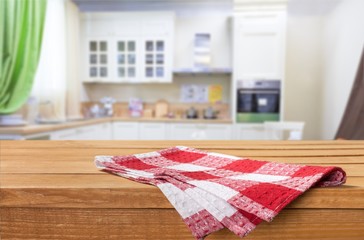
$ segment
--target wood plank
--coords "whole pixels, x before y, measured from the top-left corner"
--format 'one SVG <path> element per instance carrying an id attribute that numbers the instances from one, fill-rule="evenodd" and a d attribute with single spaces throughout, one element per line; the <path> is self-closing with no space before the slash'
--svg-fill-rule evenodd
<path id="1" fill-rule="evenodd" d="M 0 203 L 0 207 L 53 207 L 58 208 L 62 207 L 79 208 L 172 208 L 161 192 L 156 187 L 131 181 L 120 177 L 116 177 L 109 174 L 97 175 L 97 182 L 94 175 L 60 174 L 56 175 L 52 174 L 45 175 L 21 174 L 5 174 L 2 179 L 2 186 L 1 191 L 2 199 Z M 312 188 L 288 207 L 297 208 L 364 208 L 364 177 L 351 177 L 344 186 L 324 188 Z"/>
<path id="2" fill-rule="evenodd" d="M 348 173 L 348 181 L 344 186 L 328 188 L 314 188 L 309 190 L 291 204 L 270 224 L 264 223 L 245 239 L 364 239 L 364 173 L 364 141 L 0 141 L 0 216 L 1 239 L 168 239 L 193 239 L 191 234 L 184 225 L 179 216 L 157 187 L 138 183 L 98 171 L 93 164 L 94 155 L 121 155 L 148 152 L 176 145 L 185 145 L 211 151 L 262 160 L 313 165 L 335 165 L 343 167 Z M 225 230 L 214 234 L 206 239 L 240 239 Z"/>
<path id="3" fill-rule="evenodd" d="M 43 188 L 47 189 L 52 188 L 56 189 L 59 188 L 97 188 L 108 188 L 122 189 L 129 188 L 135 189 L 142 188 L 152 188 L 152 186 L 147 184 L 143 184 L 133 181 L 111 174 L 100 171 L 96 174 L 29 174 L 3 174 L 1 178 L 1 188 L 4 189 L 29 188 Z"/>
<path id="4" fill-rule="evenodd" d="M 364 148 L 360 149 L 313 149 L 309 150 L 305 149 L 301 150 L 288 150 L 276 149 L 270 150 L 266 149 L 254 150 L 229 150 L 221 149 L 217 151 L 212 149 L 211 151 L 242 157 L 250 158 L 265 157 L 291 157 L 298 156 L 303 157 L 310 156 L 308 157 L 346 156 L 350 156 L 364 158 Z M 107 155 L 124 155 L 148 152 L 158 150 L 163 148 L 149 149 L 137 149 L 133 148 L 125 149 L 99 149 L 101 148 L 93 149 L 85 148 L 74 151 L 70 151 L 62 148 L 50 149 L 40 149 L 35 148 L 31 149 L 3 149 L 1 152 L 2 158 L 9 156 L 23 156 L 25 157 L 30 155 L 35 156 L 41 156 L 46 155 L 51 159 L 56 156 L 84 156 Z"/>
<path id="5" fill-rule="evenodd" d="M 285 163 L 306 164 L 319 164 L 321 163 L 326 164 L 330 164 L 345 163 L 349 164 L 353 163 L 358 164 L 364 163 L 364 157 L 348 156 L 342 156 L 334 157 L 336 156 L 315 157 L 305 156 L 307 157 L 297 156 L 286 157 L 280 156 L 273 156 L 269 157 L 259 157 L 259 160 L 272 161 Z M 1 159 L 0 164 L 8 161 L 21 166 L 20 162 L 14 162 L 17 161 L 27 161 L 28 163 L 31 161 L 43 162 L 44 161 L 48 162 L 57 161 L 84 161 L 86 162 L 93 161 L 95 156 L 84 155 L 80 156 L 66 156 L 62 155 L 52 156 L 52 158 L 45 154 L 38 156 L 29 155 L 15 156 L 14 155 L 2 156 Z"/>
<path id="6" fill-rule="evenodd" d="M 146 239 L 152 240 L 166 239 L 181 240 L 194 239 L 176 211 L 171 209 L 85 209 L 9 208 L 0 208 L 1 217 L 0 221 L 1 235 L 2 239 L 61 239 L 65 240 L 100 239 L 121 239 L 125 240 Z M 293 239 L 302 240 L 313 239 L 317 240 L 328 239 L 332 240 L 339 239 L 364 239 L 364 210 L 355 210 L 327 209 L 323 210 L 311 209 L 285 209 L 270 223 L 262 223 L 244 239 L 264 240 L 269 239 Z M 222 239 L 226 240 L 241 239 L 228 231 L 224 230 L 213 234 L 206 238 L 212 240 Z"/>
<path id="7" fill-rule="evenodd" d="M 1 159 L 0 166 L 2 173 L 81 173 L 98 174 L 99 172 L 96 168 L 94 162 L 94 156 L 84 156 L 76 157 L 70 156 L 68 157 L 60 156 L 56 159 L 44 155 L 42 156 L 20 157 L 4 157 Z M 322 161 L 322 159 L 309 159 L 313 161 L 305 161 L 288 158 L 280 159 L 282 158 L 276 159 L 268 158 L 264 160 L 270 161 L 275 160 L 282 163 L 291 163 L 303 165 L 339 166 L 343 168 L 349 176 L 364 176 L 364 164 L 359 164 L 356 162 L 355 164 L 343 163 L 343 159 L 337 159 L 337 162 Z M 364 156 L 361 160 L 364 162 Z M 260 161 L 264 159 L 259 158 Z"/>
<path id="8" fill-rule="evenodd" d="M 96 141 L 88 140 L 90 141 L 22 141 L 20 145 L 17 141 L 10 141 L 2 140 L 0 143 L 0 148 L 9 149 L 46 148 L 90 148 L 94 149 L 99 148 L 112 148 L 123 149 L 134 148 L 153 149 L 164 148 L 172 146 L 183 145 L 204 149 L 263 149 L 323 149 L 321 148 L 329 149 L 345 148 L 352 149 L 364 149 L 364 141 L 286 141 L 243 141 L 239 140 L 231 141 L 209 140 L 197 141 L 169 140 L 153 141 L 131 140 Z"/>
<path id="9" fill-rule="evenodd" d="M 118 189 L 129 188 L 150 188 L 150 185 L 136 182 L 115 175 L 100 171 L 98 174 L 35 174 L 2 174 L 1 179 L 1 189 L 32 188 L 100 188 L 114 188 Z M 364 176 L 359 177 L 348 177 L 345 185 L 349 186 L 364 187 Z M 320 189 L 326 189 L 325 187 Z"/>

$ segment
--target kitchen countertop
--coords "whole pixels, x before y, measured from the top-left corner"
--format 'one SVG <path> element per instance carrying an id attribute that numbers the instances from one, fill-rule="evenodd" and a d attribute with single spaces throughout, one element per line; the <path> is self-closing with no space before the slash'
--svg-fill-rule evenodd
<path id="1" fill-rule="evenodd" d="M 94 118 L 78 120 L 69 121 L 57 123 L 47 124 L 36 124 L 20 126 L 0 126 L 0 134 L 13 134 L 27 136 L 25 135 L 37 134 L 47 132 L 55 131 L 65 129 L 85 126 L 95 124 L 109 122 L 123 121 L 144 122 L 155 122 L 178 123 L 213 124 L 213 123 L 220 124 L 231 124 L 233 120 L 229 119 L 192 119 L 170 118 L 141 118 L 119 117 L 107 117 L 103 118 Z"/>
<path id="2" fill-rule="evenodd" d="M 121 155 L 148 152 L 177 145 L 184 145 L 205 150 L 255 159 L 301 164 L 320 165 L 334 165 L 342 167 L 348 174 L 347 184 L 339 187 L 314 188 L 305 193 L 286 208 L 270 223 L 262 223 L 244 239 L 264 240 L 262 239 L 364 239 L 364 141 L 0 141 L 0 196 L 0 239 L 7 239 L 122 239 L 168 239 L 181 240 L 194 239 L 174 209 L 161 192 L 154 186 L 138 183 L 97 170 L 93 161 L 95 155 Z M 240 239 L 229 231 L 223 230 L 211 235 L 206 239 Z"/>

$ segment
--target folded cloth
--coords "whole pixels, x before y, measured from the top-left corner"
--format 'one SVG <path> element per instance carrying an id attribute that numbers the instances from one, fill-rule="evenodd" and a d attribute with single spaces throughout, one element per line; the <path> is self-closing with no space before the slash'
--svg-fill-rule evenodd
<path id="1" fill-rule="evenodd" d="M 178 146 L 153 152 L 123 156 L 95 156 L 96 167 L 132 180 L 157 186 L 176 209 L 196 239 L 202 239 L 209 234 L 225 227 L 241 237 L 245 236 L 257 226 L 262 220 L 270 221 L 287 205 L 312 186 L 324 187 L 342 185 L 346 180 L 346 174 L 340 167 L 331 167 L 296 165 L 254 160 L 217 153 L 203 151 L 196 149 L 182 146 Z"/>

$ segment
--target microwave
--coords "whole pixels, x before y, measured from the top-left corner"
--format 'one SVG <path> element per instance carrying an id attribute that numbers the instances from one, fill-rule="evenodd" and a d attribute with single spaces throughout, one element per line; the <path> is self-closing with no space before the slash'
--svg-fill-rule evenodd
<path id="1" fill-rule="evenodd" d="M 267 121 L 279 121 L 280 115 L 281 84 L 281 80 L 254 80 L 246 81 L 248 80 L 238 81 L 237 96 L 237 106 L 236 113 L 237 119 L 235 120 L 239 123 L 250 122 L 255 122 L 257 123 Z"/>

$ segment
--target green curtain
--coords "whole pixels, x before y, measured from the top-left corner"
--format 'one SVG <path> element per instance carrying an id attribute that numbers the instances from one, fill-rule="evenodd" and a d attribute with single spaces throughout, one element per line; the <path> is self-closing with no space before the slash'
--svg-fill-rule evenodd
<path id="1" fill-rule="evenodd" d="M 26 101 L 31 91 L 37 67 L 39 60 L 45 17 L 47 0 L 0 0 L 0 82 L 0 114 L 7 114 L 17 111 Z"/>

